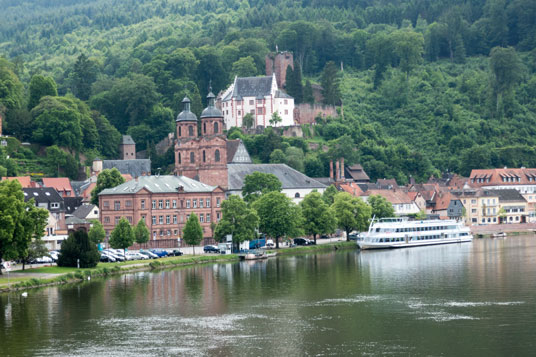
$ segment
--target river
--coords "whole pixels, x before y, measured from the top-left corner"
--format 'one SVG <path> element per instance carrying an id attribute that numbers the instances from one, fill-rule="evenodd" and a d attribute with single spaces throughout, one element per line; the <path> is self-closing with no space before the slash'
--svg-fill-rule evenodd
<path id="1" fill-rule="evenodd" d="M 439 356 L 443 355 L 470 356 L 534 355 L 536 346 L 536 237 L 531 235 L 496 239 L 476 239 L 471 243 L 382 251 L 343 251 L 272 258 L 267 261 L 214 264 L 154 272 L 143 272 L 92 280 L 82 284 L 29 290 L 26 299 L 19 293 L 0 294 L 0 356 L 146 356 L 150 355 L 223 356 L 235 355 L 262 356 L 342 356 L 371 354 Z"/>

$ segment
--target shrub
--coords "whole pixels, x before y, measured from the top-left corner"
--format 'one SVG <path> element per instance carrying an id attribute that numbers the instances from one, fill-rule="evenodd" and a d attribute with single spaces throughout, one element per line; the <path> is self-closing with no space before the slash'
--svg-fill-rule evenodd
<path id="1" fill-rule="evenodd" d="M 93 268 L 98 264 L 100 256 L 95 244 L 91 243 L 86 232 L 81 231 L 77 231 L 69 235 L 69 238 L 62 243 L 60 254 L 58 260 L 58 266 L 69 267 L 77 267 L 77 261 L 79 258 L 80 268 Z"/>

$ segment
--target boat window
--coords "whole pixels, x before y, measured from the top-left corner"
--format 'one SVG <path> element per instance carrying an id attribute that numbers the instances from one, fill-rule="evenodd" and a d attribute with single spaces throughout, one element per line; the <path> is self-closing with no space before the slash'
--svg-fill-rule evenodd
<path id="1" fill-rule="evenodd" d="M 380 228 L 376 228 L 376 232 L 380 232 Z"/>

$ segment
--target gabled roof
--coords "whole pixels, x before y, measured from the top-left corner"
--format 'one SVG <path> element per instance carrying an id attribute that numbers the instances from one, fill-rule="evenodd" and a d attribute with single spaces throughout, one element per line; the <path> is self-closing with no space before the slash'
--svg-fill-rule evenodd
<path id="1" fill-rule="evenodd" d="M 517 190 L 513 189 L 501 189 L 497 190 L 492 191 L 496 192 L 500 203 L 509 202 L 526 202 L 526 200 Z"/>
<path id="2" fill-rule="evenodd" d="M 103 190 L 99 195 L 133 194 L 143 189 L 145 189 L 153 193 L 177 193 L 181 187 L 184 192 L 211 192 L 215 190 L 217 186 L 211 186 L 189 178 L 184 176 L 162 175 L 164 176 L 142 176 L 135 180 L 131 180 L 113 188 Z"/>
<path id="3" fill-rule="evenodd" d="M 17 177 L 2 177 L 2 181 L 5 180 L 16 180 L 20 183 L 23 188 L 26 188 L 35 187 L 35 183 L 34 185 L 31 181 L 31 177 L 29 176 L 21 176 Z"/>
<path id="4" fill-rule="evenodd" d="M 362 195 L 364 193 L 363 192 L 360 187 L 356 183 L 352 182 L 348 182 L 350 183 L 344 183 L 339 185 L 339 186 L 342 190 L 351 194 L 352 195 L 357 197 Z"/>
<path id="5" fill-rule="evenodd" d="M 470 178 L 470 186 L 474 187 L 493 186 L 498 185 L 502 186 L 507 185 L 524 185 L 528 184 L 532 185 L 536 185 L 536 168 L 503 168 L 501 169 L 476 169 L 471 171 Z"/>
<path id="6" fill-rule="evenodd" d="M 85 204 L 80 206 L 73 212 L 73 216 L 77 217 L 81 219 L 86 219 L 86 217 L 94 210 L 98 207 L 92 204 Z"/>
<path id="7" fill-rule="evenodd" d="M 135 143 L 130 135 L 123 135 L 122 138 L 122 144 L 125 145 L 135 145 Z"/>
<path id="8" fill-rule="evenodd" d="M 434 196 L 434 200 L 435 204 L 434 207 L 434 211 L 445 210 L 447 209 L 453 196 L 450 192 L 440 192 Z"/>
<path id="9" fill-rule="evenodd" d="M 237 77 L 235 82 L 231 97 L 260 97 L 269 96 L 271 92 L 273 76 L 264 76 L 260 77 Z"/>
<path id="10" fill-rule="evenodd" d="M 284 164 L 233 164 L 227 164 L 228 170 L 228 186 L 229 190 L 242 190 L 244 180 L 246 176 L 255 172 L 270 173 L 275 175 L 282 182 L 282 189 L 296 189 L 300 188 L 309 189 L 315 189 L 325 188 L 325 185 Z"/>
<path id="11" fill-rule="evenodd" d="M 50 207 L 49 203 L 59 203 L 59 207 L 54 209 L 49 208 L 49 211 L 54 212 L 64 211 L 64 202 L 63 198 L 54 188 L 50 187 L 42 187 L 38 188 L 23 188 L 24 198 L 25 202 L 26 202 L 33 198 L 38 206 L 40 204 L 45 204 Z"/>
<path id="12" fill-rule="evenodd" d="M 252 161 L 246 148 L 242 141 L 239 139 L 235 140 L 227 140 L 227 163 L 251 163 Z"/>
<path id="13" fill-rule="evenodd" d="M 82 203 L 83 197 L 65 197 L 63 198 L 65 205 L 66 214 L 72 214 Z"/>
<path id="14" fill-rule="evenodd" d="M 115 167 L 119 170 L 121 174 L 128 174 L 132 177 L 138 177 L 144 175 L 149 175 L 151 172 L 151 159 L 134 159 L 132 160 L 103 160 L 103 169 L 111 169 Z"/>
<path id="15" fill-rule="evenodd" d="M 369 181 L 370 179 L 369 177 L 360 164 L 355 164 L 357 165 L 347 166 L 345 168 L 345 176 L 351 178 L 355 181 Z"/>
<path id="16" fill-rule="evenodd" d="M 60 177 L 58 178 L 44 178 L 42 179 L 44 188 L 45 187 L 50 187 L 54 188 L 59 192 L 69 192 L 69 197 L 74 197 L 75 195 L 69 179 L 65 177 Z"/>

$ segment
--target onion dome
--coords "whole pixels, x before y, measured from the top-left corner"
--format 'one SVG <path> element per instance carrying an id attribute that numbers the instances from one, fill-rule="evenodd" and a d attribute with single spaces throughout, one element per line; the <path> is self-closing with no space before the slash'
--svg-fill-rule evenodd
<path id="1" fill-rule="evenodd" d="M 176 119 L 177 122 L 182 121 L 190 121 L 197 122 L 197 118 L 195 114 L 190 111 L 190 106 L 191 100 L 187 97 L 186 97 L 182 100 L 183 106 L 184 104 L 183 111 L 179 113 Z"/>
<path id="2" fill-rule="evenodd" d="M 218 108 L 216 108 L 214 103 L 215 101 L 215 95 L 213 94 L 211 90 L 210 90 L 208 96 L 207 94 L 208 103 L 208 107 L 204 109 L 200 117 L 201 119 L 206 118 L 223 118 L 223 114 L 222 113 Z"/>

